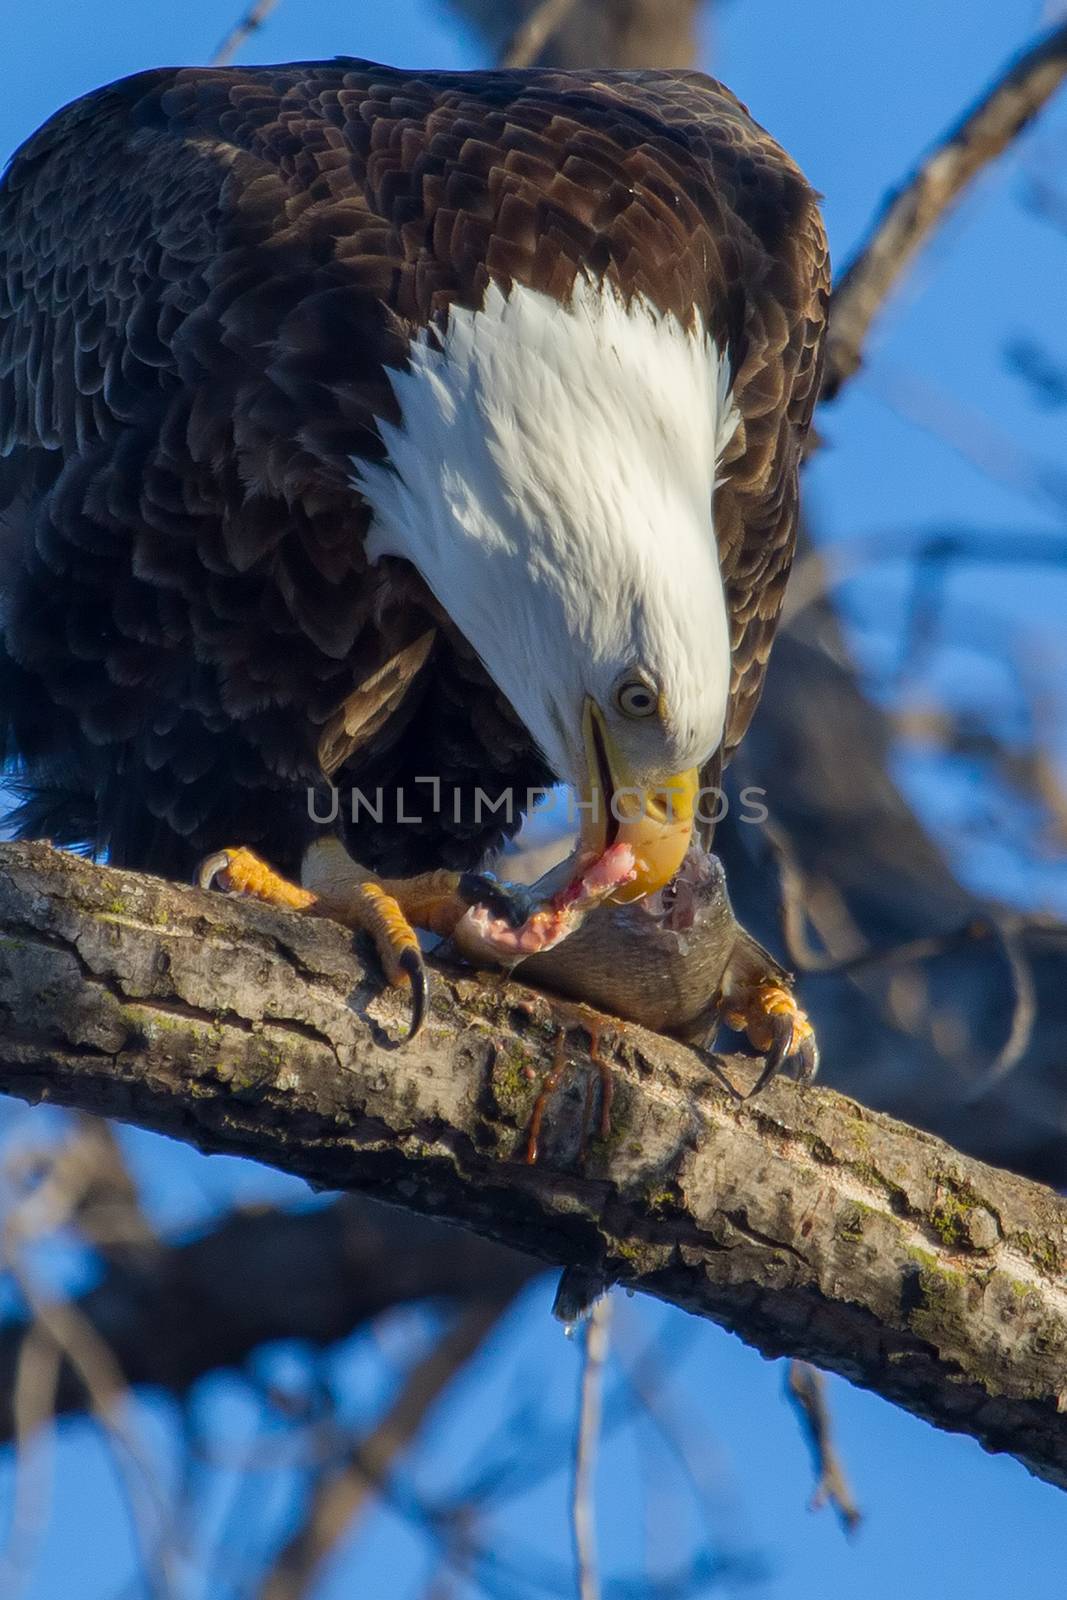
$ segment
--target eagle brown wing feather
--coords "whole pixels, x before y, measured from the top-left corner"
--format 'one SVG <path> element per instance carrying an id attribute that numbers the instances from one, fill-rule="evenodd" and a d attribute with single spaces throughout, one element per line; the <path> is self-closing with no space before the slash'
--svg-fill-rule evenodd
<path id="1" fill-rule="evenodd" d="M 732 362 L 740 422 L 724 464 L 715 518 L 733 631 L 734 677 L 726 745 L 736 745 L 756 704 L 793 547 L 798 456 L 813 404 L 826 296 L 826 249 L 812 194 L 797 169 L 724 89 L 695 73 L 414 74 L 343 60 L 283 66 L 150 72 L 101 90 L 61 112 L 17 153 L 0 190 L 0 600 L 5 652 L 0 717 L 32 783 L 83 793 L 90 836 L 123 859 L 165 868 L 222 842 L 250 809 L 261 819 L 261 843 L 280 857 L 282 836 L 300 831 L 299 783 L 315 780 L 322 741 L 354 694 L 414 637 L 412 611 L 442 623 L 417 578 L 399 562 L 365 565 L 366 510 L 352 486 L 352 457 L 382 458 L 378 419 L 396 415 L 386 368 L 404 365 L 411 335 L 457 302 L 476 308 L 491 277 L 566 296 L 580 271 L 600 275 L 685 320 L 698 311 Z M 353 750 L 395 779 L 404 767 L 543 782 L 543 768 L 514 717 L 458 639 L 420 680 L 427 711 L 389 753 Z M 454 857 L 476 859 L 487 838 L 456 823 Z"/>

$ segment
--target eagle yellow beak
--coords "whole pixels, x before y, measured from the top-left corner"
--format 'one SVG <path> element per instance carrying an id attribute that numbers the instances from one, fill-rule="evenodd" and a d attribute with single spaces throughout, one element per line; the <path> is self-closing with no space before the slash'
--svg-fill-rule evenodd
<path id="1" fill-rule="evenodd" d="M 598 857 L 609 846 L 626 843 L 634 854 L 636 875 L 608 897 L 614 904 L 636 900 L 659 890 L 677 874 L 691 843 L 699 781 L 698 769 L 637 784 L 608 732 L 599 707 L 588 697 L 582 713 L 587 779 L 580 798 L 582 809 L 578 851 Z"/>

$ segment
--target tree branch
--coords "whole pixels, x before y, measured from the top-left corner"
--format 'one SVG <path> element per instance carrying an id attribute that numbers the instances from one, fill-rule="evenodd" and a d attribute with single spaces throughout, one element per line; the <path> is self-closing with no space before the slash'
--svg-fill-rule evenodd
<path id="1" fill-rule="evenodd" d="M 398 1396 L 379 1423 L 358 1443 L 341 1463 L 324 1474 L 313 1490 L 301 1524 L 285 1544 L 258 1591 L 258 1600 L 298 1600 L 310 1593 L 320 1567 L 350 1531 L 374 1494 L 384 1486 L 396 1462 L 421 1429 L 431 1410 L 460 1370 L 472 1359 L 501 1319 L 510 1302 L 510 1296 L 475 1299 L 406 1376 Z"/>
<path id="2" fill-rule="evenodd" d="M 889 198 L 860 251 L 841 278 L 833 297 L 823 392 L 824 399 L 832 399 L 861 365 L 863 348 L 871 326 L 895 284 L 929 235 L 978 174 L 1004 151 L 1038 113 L 1067 76 L 1067 22 L 1042 37 L 1012 63 L 971 110 L 954 125 L 902 186 Z"/>
<path id="3" fill-rule="evenodd" d="M 229 1215 L 200 1237 L 124 1256 L 95 1286 L 72 1303 L 80 1317 L 109 1348 L 129 1385 L 159 1386 L 180 1397 L 207 1372 L 241 1365 L 257 1347 L 274 1341 L 295 1340 L 322 1347 L 335 1343 L 392 1307 L 418 1300 L 441 1298 L 466 1303 L 489 1295 L 505 1298 L 541 1269 L 539 1262 L 474 1235 L 349 1194 L 328 1207 L 304 1212 L 273 1210 Z M 0 1323 L 0 1443 L 10 1439 L 15 1430 L 16 1375 L 34 1325 L 21 1319 Z M 69 1361 L 60 1366 L 54 1409 L 61 1414 L 87 1407 L 86 1387 Z"/>
<path id="4" fill-rule="evenodd" d="M 211 64 L 217 66 L 228 64 L 248 40 L 265 25 L 280 0 L 255 0 L 234 25 L 217 48 L 211 59 Z"/>
<path id="5" fill-rule="evenodd" d="M 452 7 L 480 31 L 494 57 L 506 65 L 535 65 L 567 68 L 598 67 L 639 68 L 692 65 L 696 52 L 696 21 L 702 0 L 577 0 L 565 5 L 562 0 L 449 0 Z M 504 59 L 524 40 L 529 42 L 513 60 Z M 551 26 L 542 26 L 547 16 Z"/>
<path id="6" fill-rule="evenodd" d="M 825 1393 L 825 1379 L 819 1371 L 806 1362 L 794 1360 L 788 1364 L 786 1391 L 799 1416 L 811 1449 L 816 1475 L 816 1486 L 811 1503 L 812 1509 L 818 1509 L 828 1503 L 834 1506 L 846 1532 L 853 1533 L 862 1522 L 862 1514 L 856 1505 L 842 1465 L 833 1443 L 831 1421 Z"/>
<path id="7" fill-rule="evenodd" d="M 606 1026 L 594 1052 L 586 1040 L 602 1032 L 593 1014 L 511 986 L 438 968 L 430 1026 L 410 1047 L 388 1049 L 386 1029 L 399 1029 L 406 1005 L 352 955 L 350 935 L 336 926 L 100 868 L 42 845 L 0 846 L 0 1087 L 27 1100 L 47 1099 L 118 1117 L 207 1149 L 252 1156 L 326 1187 L 353 1188 L 466 1226 L 548 1260 L 589 1267 L 730 1327 L 767 1354 L 792 1354 L 835 1370 L 938 1424 L 1015 1455 L 1041 1476 L 1067 1487 L 1066 1291 L 1067 1205 L 1047 1189 L 962 1156 L 936 1140 L 830 1093 L 778 1082 L 757 1102 L 741 1106 L 721 1090 L 700 1054 L 639 1029 Z M 525 1163 L 526 1130 L 562 1026 L 568 1030 L 567 1071 L 543 1121 L 540 1162 Z M 604 1072 L 614 1080 L 611 1134 L 588 1142 Z"/>
<path id="8" fill-rule="evenodd" d="M 540 0 L 540 2 L 516 30 L 506 44 L 500 56 L 499 65 L 504 68 L 515 69 L 528 67 L 541 53 L 575 6 L 577 0 Z"/>

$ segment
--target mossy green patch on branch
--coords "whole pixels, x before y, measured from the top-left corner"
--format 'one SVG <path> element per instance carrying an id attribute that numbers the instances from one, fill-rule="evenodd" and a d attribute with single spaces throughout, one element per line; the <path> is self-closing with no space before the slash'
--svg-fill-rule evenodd
<path id="1" fill-rule="evenodd" d="M 671 1248 L 663 1244 L 656 1244 L 636 1239 L 615 1237 L 606 1242 L 608 1257 L 623 1261 L 637 1278 L 647 1277 L 667 1265 L 671 1255 Z"/>
<path id="2" fill-rule="evenodd" d="M 494 1041 L 489 1076 L 489 1088 L 501 1116 L 514 1126 L 525 1126 L 532 1114 L 535 1103 L 543 1087 L 544 1069 L 534 1070 L 529 1056 L 520 1046 L 505 1046 Z"/>
<path id="3" fill-rule="evenodd" d="M 667 1185 L 649 1187 L 645 1194 L 645 1203 L 650 1213 L 657 1216 L 664 1216 L 684 1210 L 684 1201 L 677 1184 L 672 1183 Z"/>
<path id="4" fill-rule="evenodd" d="M 972 1184 L 955 1172 L 941 1169 L 933 1174 L 936 1187 L 936 1197 L 926 1219 L 931 1229 L 947 1248 L 955 1250 L 989 1251 L 998 1243 L 1001 1231 L 999 1220 Z"/>
<path id="5" fill-rule="evenodd" d="M 898 1215 L 906 1215 L 913 1209 L 906 1190 L 901 1185 L 890 1178 L 870 1160 L 847 1160 L 842 1165 L 870 1190 L 882 1192 L 888 1199 L 891 1209 Z"/>
<path id="6" fill-rule="evenodd" d="M 867 1205 L 863 1202 L 852 1200 L 845 1205 L 835 1219 L 835 1232 L 838 1238 L 849 1243 L 858 1243 L 863 1240 L 869 1219 L 877 1214 L 874 1208 Z"/>
<path id="7" fill-rule="evenodd" d="M 1050 1278 L 1058 1278 L 1064 1275 L 1064 1266 L 1063 1253 L 1054 1238 L 1047 1234 L 1040 1234 L 1022 1230 L 1013 1235 L 1012 1240 L 1042 1272 Z"/>
<path id="8" fill-rule="evenodd" d="M 969 1312 L 968 1293 L 971 1281 L 965 1272 L 945 1266 L 934 1254 L 912 1246 L 906 1254 L 916 1264 L 905 1285 L 904 1302 L 907 1307 L 906 1320 L 909 1327 L 917 1336 L 940 1348 L 957 1344 L 966 1348 Z"/>
<path id="9" fill-rule="evenodd" d="M 134 924 L 159 928 L 168 926 L 169 920 L 164 906 L 156 899 L 140 895 L 134 903 L 124 895 L 114 895 L 96 907 L 86 909 L 86 915 L 93 921 L 105 923 Z"/>

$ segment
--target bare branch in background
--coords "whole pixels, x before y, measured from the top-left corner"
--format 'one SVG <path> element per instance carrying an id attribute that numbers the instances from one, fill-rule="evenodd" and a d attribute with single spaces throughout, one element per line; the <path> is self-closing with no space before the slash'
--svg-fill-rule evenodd
<path id="1" fill-rule="evenodd" d="M 8 1529 L 0 1555 L 0 1592 L 6 1595 L 18 1594 L 24 1583 L 47 1524 L 53 1476 L 53 1441 L 49 1430 L 54 1418 L 60 1363 L 60 1349 L 36 1322 L 30 1325 L 20 1350 L 13 1382 L 9 1389 L 16 1447 Z"/>
<path id="2" fill-rule="evenodd" d="M 703 0 L 577 0 L 564 7 L 555 0 L 449 0 L 450 5 L 481 33 L 492 56 L 507 65 L 533 65 L 572 68 L 595 67 L 632 68 L 694 65 L 696 54 L 696 22 Z M 541 13 L 558 11 L 563 15 L 546 29 L 536 49 L 523 51 L 521 60 L 502 61 L 511 41 L 517 44 L 525 26 Z"/>
<path id="3" fill-rule="evenodd" d="M 802 1422 L 812 1453 L 816 1474 L 816 1486 L 812 1500 L 812 1508 L 817 1509 L 827 1503 L 835 1506 L 846 1532 L 853 1533 L 862 1521 L 862 1514 L 856 1505 L 847 1479 L 833 1443 L 831 1421 L 827 1403 L 825 1379 L 819 1371 L 806 1362 L 794 1360 L 788 1364 L 786 1385 L 788 1394 Z"/>
<path id="4" fill-rule="evenodd" d="M 303 1523 L 287 1543 L 259 1590 L 259 1600 L 299 1600 L 311 1592 L 317 1573 L 384 1484 L 398 1458 L 410 1444 L 443 1391 L 482 1346 L 506 1310 L 512 1296 L 477 1300 L 462 1312 L 456 1322 L 406 1376 L 399 1395 L 380 1423 L 358 1442 L 341 1465 L 326 1472 L 315 1487 Z"/>
<path id="5" fill-rule="evenodd" d="M 876 221 L 867 240 L 839 282 L 833 298 L 823 396 L 831 400 L 862 363 L 864 346 L 873 322 L 893 288 L 923 243 L 970 183 L 1017 138 L 1061 85 L 1067 70 L 1067 22 L 1054 29 L 1015 60 L 975 106 L 947 134 L 891 198 Z"/>
<path id="6" fill-rule="evenodd" d="M 867 384 L 868 391 L 910 423 L 927 432 L 961 456 L 982 475 L 1032 500 L 1036 507 L 1059 518 L 1067 518 L 1067 471 L 1058 459 L 1040 456 L 1016 439 L 983 410 L 925 374 L 919 375 L 881 359 Z"/>
<path id="7" fill-rule="evenodd" d="M 802 554 L 794 565 L 783 610 L 783 623 L 790 624 L 807 608 L 857 574 L 876 565 L 896 561 L 938 566 L 998 564 L 1007 567 L 1037 564 L 1067 570 L 1067 535 L 1021 527 L 1001 530 L 954 524 L 880 529 Z"/>
<path id="8" fill-rule="evenodd" d="M 45 1426 L 54 1414 L 59 1378 L 64 1365 L 74 1374 L 91 1413 L 112 1456 L 124 1491 L 150 1592 L 166 1597 L 174 1592 L 174 1542 L 149 1456 L 126 1413 L 127 1383 L 111 1347 L 75 1303 L 58 1301 L 40 1290 L 27 1257 L 28 1249 L 52 1232 L 66 1228 L 92 1208 L 95 1183 L 103 1160 L 106 1165 L 111 1135 L 89 1119 L 82 1119 L 82 1127 L 43 1179 L 7 1210 L 3 1230 L 3 1262 L 30 1313 L 30 1330 L 20 1353 L 19 1378 L 25 1380 L 24 1357 L 42 1341 L 51 1349 L 51 1359 L 40 1368 L 47 1387 L 31 1402 L 22 1383 L 17 1385 L 14 1405 L 16 1435 L 23 1439 L 28 1417 Z"/>
<path id="9" fill-rule="evenodd" d="M 1034 339 L 1020 335 L 1009 342 L 1004 352 L 1010 371 L 1029 387 L 1035 403 L 1045 410 L 1051 411 L 1067 408 L 1067 365 L 1052 356 L 1051 352 Z"/>
<path id="10" fill-rule="evenodd" d="M 551 38 L 565 21 L 568 15 L 575 8 L 576 0 L 541 0 L 526 20 L 522 23 L 508 42 L 501 54 L 499 65 L 505 68 L 528 68 L 540 55 Z"/>
<path id="11" fill-rule="evenodd" d="M 582 1326 L 584 1343 L 580 1398 L 571 1507 L 579 1600 L 600 1600 L 601 1590 L 596 1549 L 595 1472 L 602 1417 L 604 1372 L 608 1353 L 612 1315 L 611 1294 L 604 1294 L 595 1302 Z"/>
<path id="12" fill-rule="evenodd" d="M 327 1187 L 358 1187 L 564 1264 L 583 1266 L 725 1324 L 766 1353 L 791 1354 L 839 1371 L 936 1423 L 1018 1456 L 1037 1474 L 1067 1487 L 1067 1398 L 1059 1352 L 1067 1342 L 1067 1204 L 1050 1191 L 967 1158 L 932 1138 L 830 1093 L 777 1082 L 756 1102 L 742 1105 L 718 1087 L 702 1054 L 632 1026 L 600 1026 L 594 1062 L 587 1013 L 520 989 L 438 969 L 427 1030 L 401 1050 L 382 1043 L 404 1013 L 404 996 L 386 993 L 352 954 L 350 933 L 334 925 L 99 867 L 41 845 L 0 846 L 0 1089 L 113 1115 L 210 1150 L 248 1155 Z M 540 1162 L 524 1161 L 530 1120 L 562 1026 L 566 1072 L 543 1121 Z M 599 1095 L 606 1072 L 613 1083 L 611 1135 L 590 1145 L 585 1098 Z M 735 1056 L 722 1064 L 736 1080 L 754 1082 L 753 1065 Z"/>
<path id="13" fill-rule="evenodd" d="M 122 1261 L 73 1304 L 81 1317 L 108 1345 L 128 1384 L 160 1387 L 180 1398 L 208 1372 L 241 1366 L 260 1345 L 291 1340 L 319 1349 L 341 1340 L 393 1307 L 433 1297 L 463 1302 L 489 1291 L 500 1296 L 515 1291 L 542 1269 L 536 1261 L 473 1235 L 353 1195 L 331 1205 L 297 1213 L 270 1210 L 230 1215 L 192 1241 L 164 1245 L 138 1262 Z M 10 1318 L 0 1326 L 0 1440 L 9 1439 L 16 1424 L 10 1404 L 17 1395 L 15 1379 L 34 1324 Z M 59 1413 L 85 1409 L 88 1397 L 77 1371 L 67 1362 L 60 1369 L 54 1406 Z M 195 1318 L 182 1313 L 189 1304 L 199 1307 Z"/>
<path id="14" fill-rule="evenodd" d="M 216 66 L 228 64 L 247 41 L 251 37 L 262 28 L 279 3 L 279 0 L 256 0 L 236 23 L 220 44 L 211 59 L 211 64 Z"/>

